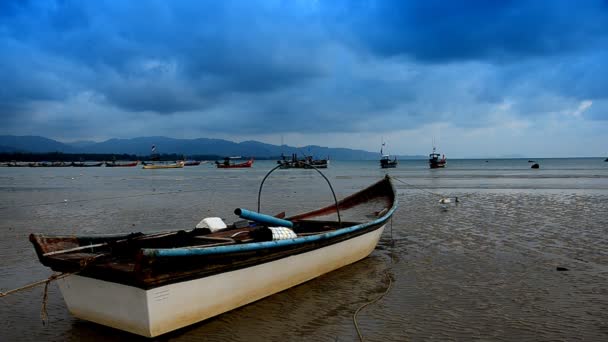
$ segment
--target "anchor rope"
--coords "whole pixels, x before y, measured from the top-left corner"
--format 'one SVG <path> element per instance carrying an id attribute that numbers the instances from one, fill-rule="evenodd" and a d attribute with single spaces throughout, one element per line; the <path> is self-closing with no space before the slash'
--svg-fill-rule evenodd
<path id="1" fill-rule="evenodd" d="M 390 178 L 395 180 L 403 184 L 416 189 L 430 194 L 438 197 L 445 198 L 447 197 L 443 195 L 438 193 L 435 193 L 425 189 L 406 182 L 394 176 L 391 176 L 389 175 Z"/>
<path id="2" fill-rule="evenodd" d="M 390 228 L 391 234 L 391 263 L 385 271 L 385 276 L 388 280 L 388 285 L 384 292 L 372 300 L 362 305 L 357 309 L 353 315 L 353 321 L 360 341 L 363 342 L 364 340 L 363 336 L 361 332 L 357 321 L 357 317 L 358 313 L 366 307 L 372 304 L 377 302 L 381 299 L 388 294 L 392 287 L 392 277 L 390 273 L 394 263 L 394 251 L 392 247 L 394 247 L 394 242 L 392 234 L 392 217 L 390 218 L 391 230 Z"/>
<path id="3" fill-rule="evenodd" d="M 81 272 L 94 261 L 99 258 L 106 255 L 102 253 L 90 257 L 85 260 L 82 267 L 78 270 L 74 272 L 55 273 L 45 279 L 38 281 L 4 292 L 0 292 L 0 298 L 19 292 L 24 291 L 43 284 L 45 285 L 43 292 L 43 295 L 41 307 L 41 313 L 42 324 L 45 325 L 48 321 L 47 307 L 48 297 L 48 288 L 51 282 L 76 274 Z"/>
<path id="4" fill-rule="evenodd" d="M 34 282 L 17 288 L 9 290 L 5 292 L 0 292 L 0 298 L 3 297 L 19 292 L 30 289 L 37 286 L 44 284 L 46 284 L 51 281 L 57 280 L 68 276 L 76 273 L 78 272 L 74 272 L 70 273 L 66 273 L 54 274 L 49 277 L 45 279 Z"/>

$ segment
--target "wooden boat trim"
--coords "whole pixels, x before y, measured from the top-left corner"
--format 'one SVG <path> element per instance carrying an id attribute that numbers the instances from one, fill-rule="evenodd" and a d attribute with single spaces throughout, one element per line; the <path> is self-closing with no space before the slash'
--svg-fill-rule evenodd
<path id="1" fill-rule="evenodd" d="M 153 249 L 142 249 L 142 255 L 149 257 L 164 257 L 195 256 L 225 254 L 252 251 L 270 248 L 275 248 L 298 245 L 329 239 L 350 233 L 362 230 L 369 227 L 384 224 L 397 208 L 394 205 L 385 216 L 370 222 L 315 235 L 303 236 L 294 239 L 290 239 L 273 241 L 256 242 L 244 244 L 231 245 L 211 247 L 207 246 L 200 246 L 177 248 Z"/>
<path id="2" fill-rule="evenodd" d="M 383 216 L 372 221 L 352 226 L 314 235 L 304 236 L 297 237 L 299 238 L 274 241 L 270 241 L 256 242 L 244 244 L 210 247 L 186 247 L 180 248 L 146 249 L 142 249 L 142 255 L 149 257 L 165 257 L 194 256 L 226 254 L 252 251 L 270 248 L 277 248 L 305 244 L 318 241 L 327 240 L 359 231 L 363 231 L 367 228 L 375 226 L 380 226 L 388 220 L 397 208 L 398 201 L 394 187 L 389 180 L 394 196 L 392 206 Z M 353 206 L 352 200 L 365 192 L 365 190 L 374 188 L 378 184 L 387 180 L 383 180 L 359 192 L 347 197 L 339 202 L 339 206 L 351 204 L 347 207 Z M 334 205 L 311 212 L 295 216 L 291 218 L 305 217 L 318 213 L 323 213 L 327 210 L 333 208 L 335 212 L 335 207 Z"/>

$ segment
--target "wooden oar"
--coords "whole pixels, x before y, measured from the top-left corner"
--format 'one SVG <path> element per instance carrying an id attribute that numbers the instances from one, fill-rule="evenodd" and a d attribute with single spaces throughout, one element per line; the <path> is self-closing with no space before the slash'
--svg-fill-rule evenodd
<path id="1" fill-rule="evenodd" d="M 56 251 L 45 253 L 42 255 L 45 257 L 55 255 L 63 254 L 80 250 L 105 246 L 109 244 L 110 243 L 100 243 L 98 244 L 90 245 L 86 246 L 82 246 L 73 248 Z M 120 241 L 115 241 L 118 242 Z"/>

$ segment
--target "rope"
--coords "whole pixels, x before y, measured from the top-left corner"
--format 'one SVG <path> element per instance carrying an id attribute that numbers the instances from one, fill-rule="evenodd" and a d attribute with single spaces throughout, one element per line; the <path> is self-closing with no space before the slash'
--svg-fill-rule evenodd
<path id="1" fill-rule="evenodd" d="M 78 273 L 76 272 L 72 273 L 63 273 L 58 275 L 56 274 L 50 276 L 49 278 L 31 283 L 21 287 L 4 292 L 0 292 L 0 298 L 11 294 L 30 289 L 39 285 L 46 284 L 51 281 L 63 278 L 73 274 Z"/>
<path id="2" fill-rule="evenodd" d="M 388 280 L 388 286 L 384 292 L 380 295 L 371 301 L 366 303 L 358 308 L 355 312 L 353 316 L 353 321 L 359 338 L 362 342 L 365 340 L 364 339 L 359 328 L 357 321 L 357 316 L 360 311 L 364 308 L 378 301 L 386 295 L 390 290 L 392 286 L 392 280 L 388 270 L 385 273 L 385 275 Z"/>
<path id="3" fill-rule="evenodd" d="M 0 298 L 4 297 L 11 294 L 27 290 L 40 285 L 44 284 L 45 286 L 43 291 L 43 295 L 41 309 L 41 316 L 42 324 L 45 325 L 48 321 L 47 307 L 48 297 L 48 290 L 49 284 L 53 281 L 61 279 L 81 272 L 94 261 L 100 257 L 104 256 L 106 254 L 98 254 L 88 258 L 84 260 L 83 266 L 78 271 L 65 273 L 57 273 L 53 274 L 46 279 L 34 282 L 15 289 L 10 290 L 5 292 L 0 292 Z"/>
<path id="4" fill-rule="evenodd" d="M 363 342 L 364 340 L 363 336 L 359 328 L 357 321 L 357 316 L 360 311 L 366 307 L 378 301 L 384 297 L 390 290 L 392 286 L 392 278 L 389 272 L 394 262 L 393 250 L 391 248 L 391 266 L 385 270 L 385 275 L 388 280 L 388 285 L 385 291 L 380 295 L 371 301 L 364 304 L 357 309 L 353 315 L 353 321 L 360 341 Z M 394 241 L 392 235 L 392 216 L 391 218 L 391 243 L 394 247 Z"/>
<path id="5" fill-rule="evenodd" d="M 394 176 L 391 176 L 389 175 L 390 178 L 402 183 L 406 185 L 416 189 L 430 194 L 436 196 L 443 198 L 447 198 L 445 196 L 440 194 L 429 191 L 423 188 L 418 187 L 412 184 L 410 184 Z"/>
<path id="6" fill-rule="evenodd" d="M 439 202 L 442 204 L 446 204 L 451 202 L 450 197 L 445 196 L 441 194 L 435 193 L 408 183 L 398 178 L 393 176 L 389 176 L 390 178 L 421 191 L 428 193 L 435 196 L 440 197 L 440 198 Z M 453 197 L 455 202 L 460 202 L 459 197 L 454 196 L 456 197 Z"/>

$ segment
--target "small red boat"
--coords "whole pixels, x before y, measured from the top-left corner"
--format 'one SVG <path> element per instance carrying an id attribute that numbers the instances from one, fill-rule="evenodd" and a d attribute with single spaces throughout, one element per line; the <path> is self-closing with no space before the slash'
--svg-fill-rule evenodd
<path id="1" fill-rule="evenodd" d="M 231 158 L 227 157 L 225 157 L 223 162 L 217 161 L 215 163 L 218 169 L 219 168 L 249 168 L 253 166 L 254 160 L 253 158 L 245 162 L 239 163 L 231 163 Z"/>

